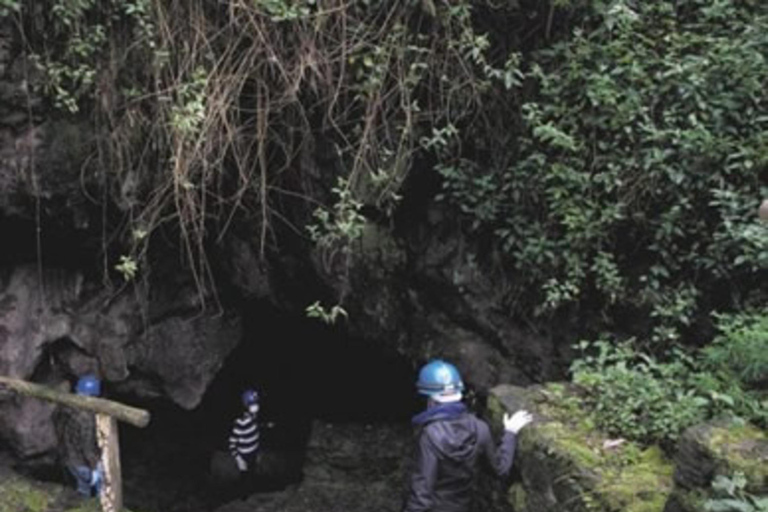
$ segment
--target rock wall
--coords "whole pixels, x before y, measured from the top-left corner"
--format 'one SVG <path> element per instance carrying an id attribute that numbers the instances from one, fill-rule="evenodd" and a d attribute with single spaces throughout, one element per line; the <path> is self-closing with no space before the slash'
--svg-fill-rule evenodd
<path id="1" fill-rule="evenodd" d="M 40 272 L 31 265 L 0 271 L 0 374 L 18 378 L 35 380 L 67 389 L 83 373 L 92 372 L 104 378 L 105 390 L 145 397 L 165 397 L 188 409 L 195 407 L 227 356 L 241 339 L 239 315 L 218 312 L 201 314 L 194 290 L 181 288 L 143 303 L 132 293 L 121 293 L 114 296 L 101 291 L 89 297 L 84 291 L 80 274 L 61 272 Z M 54 447 L 50 420 L 53 406 L 40 403 L 34 399 L 4 396 L 0 403 L 0 437 L 10 442 L 15 452 L 24 457 L 39 455 Z"/>

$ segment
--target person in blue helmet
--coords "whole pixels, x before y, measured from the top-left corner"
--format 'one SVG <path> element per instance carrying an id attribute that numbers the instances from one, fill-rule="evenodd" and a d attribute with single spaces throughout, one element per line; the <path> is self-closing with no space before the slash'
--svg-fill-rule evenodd
<path id="1" fill-rule="evenodd" d="M 464 385 L 456 366 L 438 358 L 421 367 L 416 385 L 419 393 L 427 397 L 427 408 L 412 419 L 417 432 L 418 441 L 416 447 L 415 466 L 410 478 L 410 487 L 402 512 L 467 512 L 472 510 L 474 489 L 482 460 L 487 462 L 497 475 L 504 476 L 510 472 L 514 458 L 517 433 L 532 421 L 532 416 L 526 411 L 517 411 L 513 415 L 505 414 L 503 418 L 504 434 L 498 447 L 494 442 L 488 425 L 469 411 L 462 401 Z"/>
<path id="2" fill-rule="evenodd" d="M 78 493 L 89 497 L 98 495 L 103 478 L 103 472 L 101 464 L 101 455 L 97 444 L 94 413 L 71 407 L 59 407 L 55 414 L 54 419 L 58 440 L 60 461 L 74 480 Z M 101 382 L 95 375 L 89 374 L 79 378 L 75 387 L 76 395 L 98 397 L 101 393 Z"/>

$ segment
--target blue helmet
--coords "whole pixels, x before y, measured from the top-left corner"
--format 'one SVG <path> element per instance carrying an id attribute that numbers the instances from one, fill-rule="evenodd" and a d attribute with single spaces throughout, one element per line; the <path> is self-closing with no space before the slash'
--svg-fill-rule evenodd
<path id="1" fill-rule="evenodd" d="M 99 379 L 95 376 L 90 374 L 81 377 L 77 382 L 75 391 L 78 395 L 93 396 L 99 396 L 101 393 L 101 384 Z"/>
<path id="2" fill-rule="evenodd" d="M 421 368 L 416 386 L 419 393 L 425 395 L 438 401 L 456 401 L 461 399 L 461 393 L 464 387 L 460 374 L 455 366 L 440 359 L 429 362 Z"/>
<path id="3" fill-rule="evenodd" d="M 243 392 L 241 396 L 242 402 L 244 406 L 248 407 L 255 404 L 258 404 L 259 400 L 259 396 L 257 391 L 253 389 L 248 389 Z"/>

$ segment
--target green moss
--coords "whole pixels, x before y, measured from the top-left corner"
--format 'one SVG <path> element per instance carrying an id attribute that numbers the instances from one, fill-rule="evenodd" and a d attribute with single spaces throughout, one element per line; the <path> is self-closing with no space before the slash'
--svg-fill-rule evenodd
<path id="1" fill-rule="evenodd" d="M 670 497 L 670 502 L 674 504 L 673 509 L 674 510 L 682 512 L 699 512 L 703 511 L 706 500 L 706 496 L 704 492 L 700 490 L 694 491 L 686 491 L 677 487 Z"/>
<path id="2" fill-rule="evenodd" d="M 65 512 L 101 512 L 101 508 L 99 503 L 97 499 L 93 499 L 82 502 L 82 504 L 75 508 L 71 508 L 66 510 Z"/>
<path id="3" fill-rule="evenodd" d="M 674 466 L 657 446 L 646 449 L 628 441 L 613 449 L 604 449 L 603 444 L 608 438 L 594 428 L 594 424 L 586 414 L 577 397 L 570 389 L 559 386 L 552 389 L 550 385 L 530 392 L 526 399 L 540 422 L 522 432 L 519 439 L 519 454 L 530 466 L 521 467 L 521 471 L 536 471 L 529 477 L 549 491 L 535 491 L 523 488 L 510 491 L 509 500 L 516 510 L 526 510 L 520 507 L 520 499 L 527 499 L 525 492 L 546 492 L 562 506 L 568 503 L 569 510 L 578 510 L 622 512 L 661 512 L 673 488 Z M 494 408 L 493 414 L 500 418 L 504 411 L 504 397 L 497 400 L 489 400 L 489 406 Z M 564 476 L 551 478 L 547 474 Z"/>
<path id="4" fill-rule="evenodd" d="M 493 424 L 495 424 L 499 422 L 503 416 L 505 409 L 504 407 L 496 396 L 496 395 L 491 394 L 487 402 L 487 413 Z"/>
<path id="5" fill-rule="evenodd" d="M 550 450 L 555 450 L 564 457 L 572 459 L 575 464 L 590 469 L 596 469 L 600 467 L 603 462 L 600 456 L 592 446 L 590 446 L 588 434 L 565 425 L 559 422 L 550 422 L 537 428 L 535 432 L 540 437 L 539 441 L 545 443 Z"/>
<path id="6" fill-rule="evenodd" d="M 664 457 L 660 449 L 654 446 L 642 452 L 635 444 L 629 443 L 611 452 L 605 452 L 598 447 L 593 433 L 586 432 L 558 422 L 552 422 L 536 428 L 536 435 L 529 437 L 528 442 L 544 446 L 548 456 L 560 459 L 560 465 L 570 466 L 568 473 L 584 476 L 589 475 L 587 479 L 581 478 L 581 482 L 591 488 L 589 499 L 592 508 L 597 503 L 601 503 L 605 509 L 626 512 L 658 512 L 662 510 L 674 483 L 672 479 L 674 467 L 671 462 Z M 521 441 L 521 449 L 526 449 Z"/>
<path id="7" fill-rule="evenodd" d="M 43 512 L 47 511 L 50 504 L 54 501 L 55 497 L 49 492 L 15 477 L 11 477 L 3 480 L 0 484 L 0 512 Z"/>
<path id="8" fill-rule="evenodd" d="M 62 502 L 66 500 L 66 494 L 74 492 L 56 484 L 31 481 L 15 475 L 0 479 L 0 512 L 62 512 L 102 512 L 98 499 L 79 499 L 77 504 L 69 508 L 63 508 Z M 125 508 L 123 512 L 131 512 Z"/>
<path id="9" fill-rule="evenodd" d="M 611 509 L 629 512 L 657 512 L 663 510 L 673 486 L 672 478 L 674 469 L 673 465 L 665 458 L 659 447 L 651 447 L 641 453 L 637 461 L 620 468 L 610 468 L 601 475 L 602 479 L 597 491 L 604 497 Z"/>
<path id="10" fill-rule="evenodd" d="M 510 488 L 508 492 L 508 502 L 512 504 L 514 512 L 526 512 L 527 508 L 527 498 L 525 489 L 522 484 L 518 483 L 514 483 Z"/>
<path id="11" fill-rule="evenodd" d="M 768 484 L 768 440 L 766 433 L 748 424 L 734 424 L 729 426 L 717 427 L 712 428 L 706 441 L 708 448 L 727 464 L 729 473 L 740 471 L 744 473 L 749 483 L 748 487 L 761 488 Z M 756 451 L 762 451 L 761 455 L 757 455 Z"/>

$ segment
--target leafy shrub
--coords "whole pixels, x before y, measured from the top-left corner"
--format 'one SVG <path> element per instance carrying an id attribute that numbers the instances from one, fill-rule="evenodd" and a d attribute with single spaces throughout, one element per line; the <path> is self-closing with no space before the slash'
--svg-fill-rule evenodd
<path id="1" fill-rule="evenodd" d="M 718 327 L 721 332 L 710 345 L 703 350 L 704 360 L 706 366 L 714 370 L 726 371 L 736 379 L 748 386 L 754 386 L 768 381 L 768 314 L 762 313 L 732 315 L 719 315 Z"/>
<path id="2" fill-rule="evenodd" d="M 527 56 L 524 91 L 534 91 L 521 98 L 522 133 L 515 141 L 513 155 L 486 163 L 453 157 L 441 164 L 445 198 L 467 217 L 476 233 L 494 236 L 520 288 L 509 293 L 515 304 L 532 304 L 538 314 L 579 303 L 631 311 L 639 320 L 649 320 L 648 337 L 664 346 L 674 343 L 702 310 L 702 297 L 716 286 L 732 294 L 718 297 L 721 304 L 744 297 L 759 289 L 760 275 L 768 266 L 768 227 L 757 222 L 753 211 L 767 190 L 760 177 L 768 168 L 768 88 L 768 3 L 757 1 L 661 0 L 650 2 L 611 1 L 558 3 L 565 18 L 578 19 L 558 41 Z"/>
<path id="3" fill-rule="evenodd" d="M 714 480 L 712 484 L 714 496 L 706 501 L 703 508 L 708 512 L 768 512 L 768 497 L 760 497 L 754 496 L 745 490 L 747 481 L 742 473 L 736 473 L 730 478 L 719 474 Z"/>
<path id="4" fill-rule="evenodd" d="M 7 16 L 11 14 L 20 10 L 21 6 L 19 0 L 0 0 L 0 17 Z"/>
<path id="5" fill-rule="evenodd" d="M 601 340 L 593 343 L 583 341 L 578 346 L 582 351 L 582 357 L 574 361 L 571 366 L 573 381 L 582 387 L 585 393 L 585 405 L 591 410 L 598 428 L 611 435 L 619 436 L 645 443 L 659 443 L 669 448 L 684 429 L 706 419 L 725 415 L 736 416 L 765 428 L 768 424 L 768 407 L 758 394 L 747 389 L 729 373 L 724 373 L 706 367 L 710 364 L 700 353 L 696 358 L 679 349 L 670 350 L 664 362 L 634 349 L 631 340 L 619 343 Z"/>
<path id="6" fill-rule="evenodd" d="M 763 428 L 768 428 L 768 402 L 757 393 L 746 388 L 738 381 L 732 378 L 730 374 L 710 370 L 702 369 L 689 375 L 690 386 L 698 392 L 700 396 L 706 397 L 709 401 L 707 417 L 714 417 L 731 415 L 739 417 Z"/>
<path id="7" fill-rule="evenodd" d="M 692 362 L 682 353 L 678 353 L 676 359 L 670 362 L 662 363 L 647 355 L 633 350 L 629 342 L 616 345 L 604 340 L 593 343 L 582 342 L 579 346 L 585 353 L 583 357 L 575 361 L 571 368 L 574 382 L 586 390 L 586 404 L 593 411 L 597 428 L 611 435 L 620 436 L 643 443 L 666 443 L 676 440 L 684 429 L 706 418 L 709 400 L 701 396 L 689 383 Z"/>

